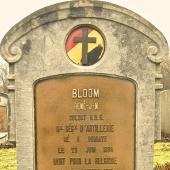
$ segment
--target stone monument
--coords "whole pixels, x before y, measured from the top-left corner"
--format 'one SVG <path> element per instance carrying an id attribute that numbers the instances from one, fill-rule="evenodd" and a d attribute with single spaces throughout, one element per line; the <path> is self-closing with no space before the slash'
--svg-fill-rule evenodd
<path id="1" fill-rule="evenodd" d="M 166 135 L 170 135 L 170 90 L 165 90 L 161 92 L 160 97 L 160 104 L 161 120 L 161 129 L 162 133 Z"/>
<path id="2" fill-rule="evenodd" d="M 161 81 L 162 75 L 160 69 L 160 64 L 168 53 L 168 46 L 165 38 L 154 26 L 140 16 L 129 10 L 109 3 L 99 1 L 81 0 L 62 3 L 47 7 L 36 12 L 26 18 L 13 27 L 5 36 L 1 43 L 0 51 L 5 60 L 9 63 L 10 69 L 8 78 L 9 80 L 10 126 L 10 140 L 17 142 L 17 152 L 18 170 L 57 170 L 112 170 L 117 169 L 122 170 L 153 170 L 153 149 L 155 134 L 155 114 L 158 115 L 160 110 L 156 107 L 157 99 L 157 93 L 162 87 Z"/>
<path id="3" fill-rule="evenodd" d="M 0 133 L 4 133 L 8 132 L 8 98 L 6 94 L 2 93 L 0 93 Z"/>
<path id="4" fill-rule="evenodd" d="M 8 98 L 7 94 L 4 93 L 0 93 L 0 145 L 7 141 L 8 139 L 8 129 L 9 131 L 8 126 L 8 109 L 9 111 L 8 103 Z"/>

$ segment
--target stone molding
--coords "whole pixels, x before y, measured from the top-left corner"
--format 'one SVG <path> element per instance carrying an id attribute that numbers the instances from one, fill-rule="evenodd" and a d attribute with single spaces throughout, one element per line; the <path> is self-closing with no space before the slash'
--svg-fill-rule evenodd
<path id="1" fill-rule="evenodd" d="M 154 46 L 150 46 L 148 49 L 147 54 L 150 61 L 156 64 L 156 68 L 155 81 L 156 82 L 155 87 L 156 90 L 160 90 L 163 89 L 163 84 L 161 82 L 161 78 L 162 80 L 163 76 L 161 73 L 160 65 L 164 60 L 163 56 L 161 56 L 159 55 L 159 51 L 158 47 Z"/>

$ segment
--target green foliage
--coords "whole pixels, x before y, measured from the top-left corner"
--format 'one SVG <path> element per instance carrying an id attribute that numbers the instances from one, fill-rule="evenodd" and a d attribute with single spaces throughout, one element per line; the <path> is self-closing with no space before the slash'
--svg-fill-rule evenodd
<path id="1" fill-rule="evenodd" d="M 16 150 L 14 149 L 0 149 L 0 170 L 16 170 Z"/>

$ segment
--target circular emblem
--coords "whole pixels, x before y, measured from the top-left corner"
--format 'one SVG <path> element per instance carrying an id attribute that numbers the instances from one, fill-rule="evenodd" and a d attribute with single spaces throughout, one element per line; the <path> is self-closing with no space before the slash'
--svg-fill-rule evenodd
<path id="1" fill-rule="evenodd" d="M 98 62 L 101 58 L 104 52 L 104 39 L 103 37 L 97 30 L 90 26 L 80 26 L 72 30 L 72 31 L 68 36 L 66 42 L 66 51 L 69 58 L 73 63 L 83 66 L 89 66 L 94 64 Z"/>

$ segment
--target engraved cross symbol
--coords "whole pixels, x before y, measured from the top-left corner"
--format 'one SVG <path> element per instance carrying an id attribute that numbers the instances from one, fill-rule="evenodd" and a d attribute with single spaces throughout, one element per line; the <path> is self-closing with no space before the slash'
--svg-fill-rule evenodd
<path id="1" fill-rule="evenodd" d="M 82 65 L 87 65 L 88 63 L 88 43 L 96 43 L 96 38 L 94 37 L 88 37 L 88 28 L 83 28 L 82 30 L 83 34 L 82 37 L 75 37 L 74 40 L 75 43 L 82 43 Z"/>

